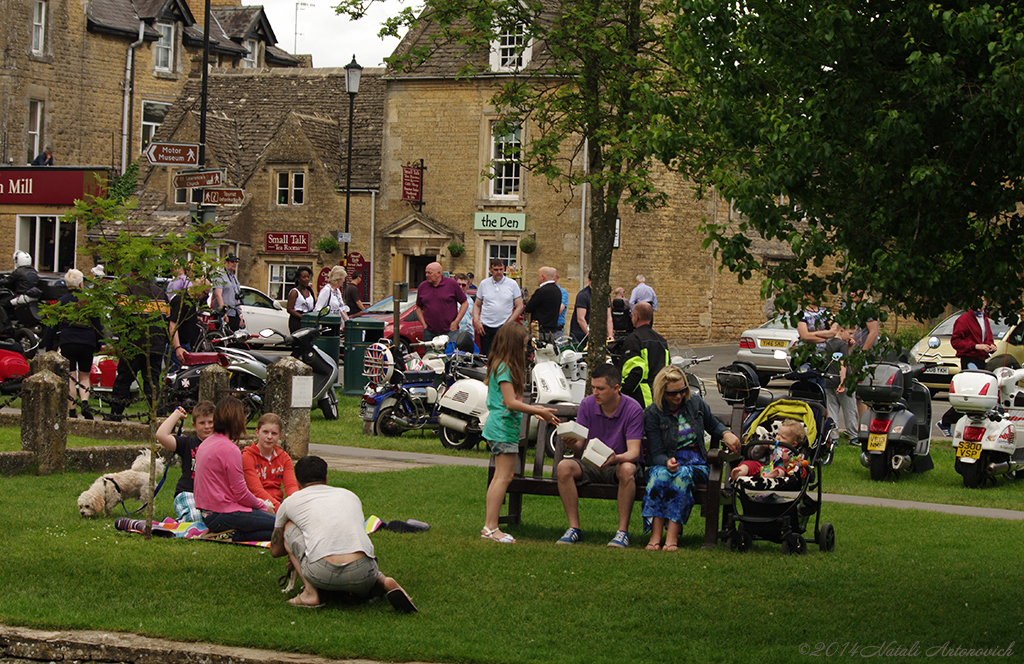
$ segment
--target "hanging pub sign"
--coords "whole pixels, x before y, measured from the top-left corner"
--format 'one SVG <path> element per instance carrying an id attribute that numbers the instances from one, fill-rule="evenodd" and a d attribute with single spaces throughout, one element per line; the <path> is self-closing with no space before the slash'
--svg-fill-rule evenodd
<path id="1" fill-rule="evenodd" d="M 422 201 L 422 168 L 415 166 L 402 166 L 402 200 L 417 203 Z"/>
<path id="2" fill-rule="evenodd" d="M 305 232 L 265 232 L 265 251 L 268 253 L 309 253 L 310 249 L 310 234 Z"/>

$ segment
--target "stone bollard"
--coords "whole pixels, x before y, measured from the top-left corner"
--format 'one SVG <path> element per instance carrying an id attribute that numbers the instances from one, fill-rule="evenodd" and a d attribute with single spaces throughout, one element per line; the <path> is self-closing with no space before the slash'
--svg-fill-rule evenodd
<path id="1" fill-rule="evenodd" d="M 282 421 L 282 447 L 293 459 L 298 460 L 308 454 L 309 438 L 313 388 L 312 368 L 295 358 L 286 357 L 270 365 L 264 398 L 264 410 L 278 415 Z"/>
<path id="2" fill-rule="evenodd" d="M 44 368 L 23 381 L 22 392 L 21 426 L 22 450 L 34 452 L 36 458 L 38 474 L 45 475 L 63 471 L 65 464 L 65 453 L 67 442 L 67 414 L 68 384 L 66 379 Z"/>
<path id="3" fill-rule="evenodd" d="M 218 364 L 206 367 L 200 371 L 200 383 L 198 400 L 202 401 L 206 400 L 216 404 L 224 397 L 230 395 L 230 374 L 228 370 Z"/>
<path id="4" fill-rule="evenodd" d="M 67 381 L 69 377 L 69 360 L 56 351 L 48 351 L 36 355 L 30 362 L 30 370 L 32 374 L 47 370 L 63 378 Z"/>

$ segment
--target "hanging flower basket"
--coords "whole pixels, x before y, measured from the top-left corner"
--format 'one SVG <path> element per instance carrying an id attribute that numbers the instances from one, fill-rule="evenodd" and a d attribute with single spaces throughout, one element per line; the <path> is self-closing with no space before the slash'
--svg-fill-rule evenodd
<path id="1" fill-rule="evenodd" d="M 331 255 L 341 247 L 333 237 L 327 236 L 318 240 L 315 245 L 317 249 Z"/>
<path id="2" fill-rule="evenodd" d="M 537 243 L 535 239 L 529 236 L 524 236 L 520 241 L 519 245 L 522 252 L 526 254 L 531 254 L 535 251 L 537 247 Z"/>
<path id="3" fill-rule="evenodd" d="M 454 242 L 449 244 L 447 248 L 451 256 L 456 258 L 462 255 L 465 251 L 465 247 L 462 243 Z"/>

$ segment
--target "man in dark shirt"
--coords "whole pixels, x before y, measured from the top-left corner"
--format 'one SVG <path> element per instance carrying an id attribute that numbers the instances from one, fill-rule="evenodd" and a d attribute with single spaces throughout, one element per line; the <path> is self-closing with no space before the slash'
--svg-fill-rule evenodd
<path id="1" fill-rule="evenodd" d="M 208 283 L 203 280 L 199 280 L 192 285 L 192 290 L 201 289 L 194 297 L 187 289 L 178 291 L 171 300 L 168 327 L 168 334 L 172 348 L 172 359 L 180 363 L 185 352 L 194 350 L 200 333 L 198 317 L 198 310 L 196 302 L 205 300 L 208 287 Z"/>
<path id="2" fill-rule="evenodd" d="M 635 328 L 625 339 L 623 343 L 622 390 L 623 394 L 633 397 L 645 408 L 653 403 L 652 389 L 655 376 L 670 361 L 667 341 L 659 334 L 652 329 L 653 307 L 649 302 L 638 302 L 633 308 L 631 314 L 633 324 Z"/>
<path id="3" fill-rule="evenodd" d="M 558 325 L 558 319 L 562 304 L 561 299 L 561 291 L 557 285 L 556 280 L 557 273 L 554 267 L 540 267 L 537 274 L 538 287 L 524 308 L 524 312 L 531 315 L 532 319 L 538 322 L 539 329 L 542 338 L 546 335 L 554 335 L 563 331 Z"/>
<path id="4" fill-rule="evenodd" d="M 590 274 L 588 274 L 588 285 L 577 294 L 574 305 L 570 322 L 570 334 L 575 342 L 581 343 L 585 337 L 589 334 L 589 311 L 591 303 L 591 295 Z"/>
<path id="5" fill-rule="evenodd" d="M 345 287 L 343 297 L 345 303 L 348 307 L 350 316 L 357 314 L 365 309 L 365 305 L 361 301 L 363 274 L 358 271 L 351 276 L 351 280 Z"/>
<path id="6" fill-rule="evenodd" d="M 426 267 L 426 278 L 417 288 L 416 312 L 417 318 L 423 326 L 423 340 L 428 341 L 439 335 L 447 335 L 456 330 L 469 305 L 466 294 L 453 278 L 443 276 L 441 263 L 433 262 Z"/>

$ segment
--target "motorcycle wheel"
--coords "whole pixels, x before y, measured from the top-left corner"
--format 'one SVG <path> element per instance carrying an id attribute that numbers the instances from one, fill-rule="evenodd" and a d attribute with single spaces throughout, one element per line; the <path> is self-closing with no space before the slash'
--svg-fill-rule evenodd
<path id="1" fill-rule="evenodd" d="M 474 447 L 480 442 L 481 438 L 480 434 L 468 432 L 462 433 L 447 427 L 441 426 L 439 429 L 439 435 L 442 446 L 448 449 L 469 449 Z"/>
<path id="2" fill-rule="evenodd" d="M 30 360 L 34 356 L 39 346 L 39 339 L 35 333 L 28 329 L 24 328 L 20 328 L 14 331 L 13 336 L 14 340 L 21 346 L 23 356 Z"/>
<path id="3" fill-rule="evenodd" d="M 547 440 L 545 442 L 545 452 L 548 457 L 553 458 L 555 457 L 555 451 L 557 435 L 557 430 L 553 427 L 549 427 L 548 430 Z"/>
<path id="4" fill-rule="evenodd" d="M 333 390 L 330 390 L 328 394 L 320 401 L 320 407 L 325 419 L 331 421 L 337 420 L 339 416 L 338 411 L 338 405 L 337 398 Z"/>
<path id="5" fill-rule="evenodd" d="M 974 464 L 961 463 L 959 459 L 955 462 L 955 469 L 961 474 L 963 481 L 963 485 L 968 488 L 980 488 L 984 483 L 987 476 L 985 470 L 989 462 L 989 451 L 983 451 L 979 459 Z"/>
<path id="6" fill-rule="evenodd" d="M 882 454 L 869 454 L 869 466 L 870 476 L 873 481 L 883 481 L 888 480 L 892 472 L 892 461 L 893 451 L 888 445 Z"/>
<path id="7" fill-rule="evenodd" d="M 395 421 L 395 417 L 394 406 L 387 406 L 380 409 L 373 424 L 374 434 L 379 436 L 392 437 L 396 437 L 401 436 L 405 429 L 402 425 Z"/>
<path id="8" fill-rule="evenodd" d="M 819 548 L 822 552 L 832 552 L 835 548 L 835 530 L 831 523 L 823 523 L 818 534 L 817 541 Z"/>

